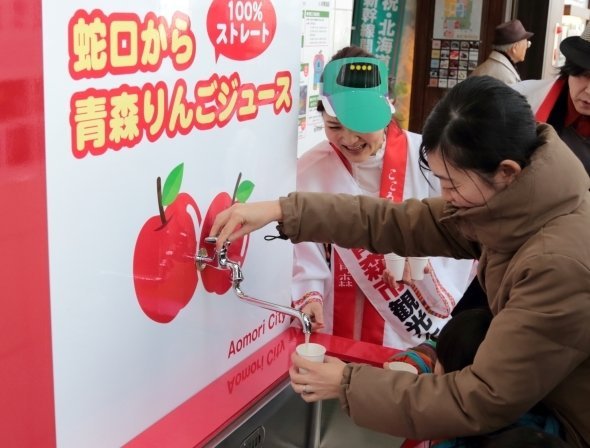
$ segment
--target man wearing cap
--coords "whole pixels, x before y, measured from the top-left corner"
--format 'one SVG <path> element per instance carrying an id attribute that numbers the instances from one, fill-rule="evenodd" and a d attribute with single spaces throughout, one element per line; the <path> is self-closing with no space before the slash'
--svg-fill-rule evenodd
<path id="1" fill-rule="evenodd" d="M 560 49 L 566 59 L 564 64 L 560 69 L 557 79 L 524 81 L 511 86 L 525 95 L 532 107 L 538 121 L 548 123 L 554 127 L 560 137 L 579 158 L 590 175 L 590 22 L 581 35 L 568 37 L 561 42 Z"/>
<path id="2" fill-rule="evenodd" d="M 292 290 L 294 306 L 312 317 L 313 329 L 344 337 L 402 349 L 415 346 L 437 333 L 448 319 L 455 304 L 461 297 L 472 277 L 472 261 L 434 257 L 429 259 L 429 271 L 423 279 L 413 282 L 404 276 L 405 283 L 387 276 L 382 255 L 359 249 L 352 249 L 318 243 L 304 242 L 295 245 Z M 411 197 L 419 199 L 440 194 L 431 186 L 438 186 L 438 180 L 427 171 L 428 181 L 419 168 L 420 135 L 402 131 L 391 117 L 394 111 L 389 97 L 388 72 L 385 63 L 358 47 L 346 47 L 335 54 L 323 71 L 318 109 L 322 115 L 327 139 L 302 155 L 298 162 L 297 190 L 382 197 L 398 202 Z"/>
<path id="3" fill-rule="evenodd" d="M 531 42 L 528 39 L 534 34 L 527 31 L 519 20 L 511 20 L 496 27 L 492 46 L 493 50 L 486 61 L 479 65 L 469 76 L 478 76 L 487 75 L 498 79 L 508 84 L 512 84 L 521 81 L 521 79 L 515 64 L 524 61 L 526 54 Z"/>

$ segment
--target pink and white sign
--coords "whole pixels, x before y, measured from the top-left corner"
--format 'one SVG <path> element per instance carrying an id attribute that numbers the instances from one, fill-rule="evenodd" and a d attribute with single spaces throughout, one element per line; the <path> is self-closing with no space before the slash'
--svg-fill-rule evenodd
<path id="1" fill-rule="evenodd" d="M 278 336 L 289 324 L 283 317 L 241 302 L 231 291 L 228 272 L 209 267 L 197 272 L 193 258 L 199 250 L 210 249 L 204 241 L 214 215 L 233 201 L 264 200 L 294 189 L 297 134 L 297 109 L 292 105 L 298 91 L 301 3 L 264 0 L 230 0 L 123 3 L 109 0 L 54 4 L 48 1 L 24 0 L 2 12 L 0 52 L 6 64 L 0 70 L 0 90 L 13 115 L 0 117 L 2 203 L 14 210 L 15 223 L 8 219 L 1 225 L 3 302 L 7 317 L 2 342 L 4 396 L 2 441 L 5 446 L 122 446 Z M 252 296 L 286 305 L 290 303 L 291 246 L 283 242 L 266 243 L 263 238 L 269 227 L 232 246 L 230 256 L 243 264 L 243 289 Z"/>

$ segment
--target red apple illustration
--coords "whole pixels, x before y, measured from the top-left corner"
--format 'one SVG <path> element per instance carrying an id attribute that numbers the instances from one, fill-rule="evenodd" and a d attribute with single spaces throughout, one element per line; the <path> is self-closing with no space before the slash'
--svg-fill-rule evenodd
<path id="1" fill-rule="evenodd" d="M 198 275 L 194 262 L 197 250 L 194 215 L 199 226 L 202 217 L 197 205 L 192 197 L 186 193 L 179 193 L 182 180 L 184 164 L 180 164 L 171 171 L 166 180 L 162 191 L 161 186 L 161 179 L 157 177 L 157 190 L 159 214 L 148 219 L 143 226 L 136 241 L 133 262 L 134 285 L 137 299 L 142 310 L 151 319 L 160 323 L 167 323 L 173 320 L 182 308 L 186 306 L 194 294 L 198 281 Z"/>
<path id="2" fill-rule="evenodd" d="M 246 180 L 240 183 L 242 173 L 240 173 L 235 186 L 233 197 L 230 197 L 228 193 L 224 192 L 219 193 L 213 200 L 205 216 L 201 230 L 199 248 L 206 248 L 210 255 L 213 250 L 213 245 L 205 243 L 204 239 L 208 237 L 216 215 L 223 210 L 229 207 L 235 202 L 245 202 L 250 196 L 255 185 L 250 181 Z M 203 285 L 206 291 L 220 295 L 224 294 L 231 288 L 231 272 L 227 269 L 219 268 L 216 263 L 209 263 L 201 272 L 201 277 Z M 232 242 L 228 249 L 227 256 L 231 261 L 237 262 L 242 266 L 245 258 L 249 241 L 249 235 L 245 236 Z"/>

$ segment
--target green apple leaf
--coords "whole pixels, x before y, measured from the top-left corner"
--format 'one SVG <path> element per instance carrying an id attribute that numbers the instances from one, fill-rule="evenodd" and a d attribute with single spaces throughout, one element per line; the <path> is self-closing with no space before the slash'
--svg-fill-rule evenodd
<path id="1" fill-rule="evenodd" d="M 162 204 L 166 206 L 170 205 L 176 198 L 179 192 L 183 177 L 184 163 L 181 163 L 172 170 L 167 177 L 163 188 L 162 197 Z"/>
<path id="2" fill-rule="evenodd" d="M 236 195 L 236 201 L 241 203 L 245 203 L 251 195 L 255 185 L 251 181 L 247 180 L 246 180 L 242 182 L 241 182 L 238 188 Z"/>

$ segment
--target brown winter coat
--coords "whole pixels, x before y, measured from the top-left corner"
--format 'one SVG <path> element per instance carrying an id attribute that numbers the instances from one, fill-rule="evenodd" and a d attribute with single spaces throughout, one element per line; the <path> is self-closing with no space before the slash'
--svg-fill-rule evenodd
<path id="1" fill-rule="evenodd" d="M 390 371 L 355 363 L 345 366 L 340 400 L 357 424 L 394 435 L 422 439 L 444 438 L 490 432 L 511 423 L 541 400 L 551 407 L 565 427 L 568 441 L 575 447 L 590 447 L 590 205 L 590 179 L 579 161 L 548 125 L 540 125 L 539 130 L 548 141 L 534 153 L 531 163 L 508 188 L 497 194 L 485 206 L 457 210 L 439 199 L 411 200 L 399 205 L 375 198 L 307 193 L 295 193 L 281 199 L 283 230 L 293 241 L 333 242 L 344 247 L 365 247 L 376 252 L 480 259 L 478 276 L 486 290 L 494 318 L 472 366 L 442 376 Z"/>

